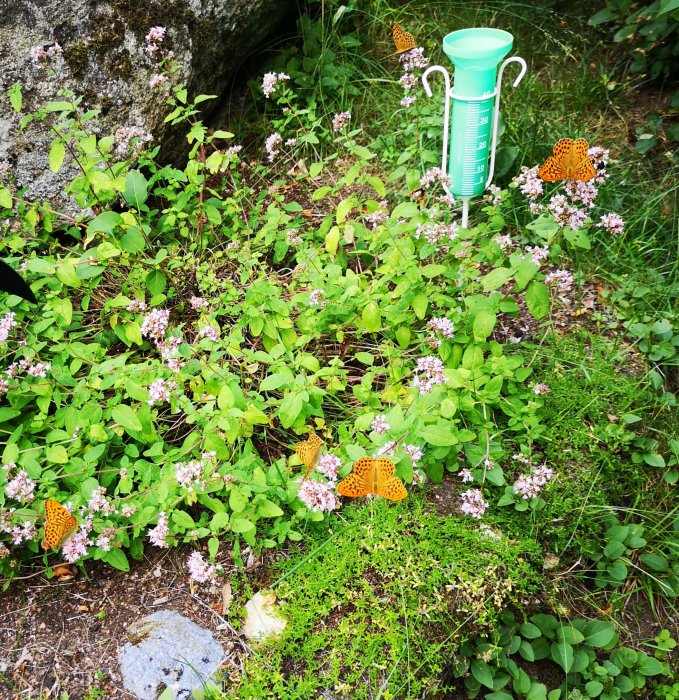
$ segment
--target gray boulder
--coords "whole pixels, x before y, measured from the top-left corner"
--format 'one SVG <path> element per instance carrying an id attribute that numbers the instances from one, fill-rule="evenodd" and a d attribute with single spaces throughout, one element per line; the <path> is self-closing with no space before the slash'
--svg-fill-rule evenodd
<path id="1" fill-rule="evenodd" d="M 179 139 L 162 121 L 167 113 L 164 86 L 149 87 L 158 70 L 155 62 L 167 49 L 174 52 L 177 82 L 187 84 L 190 94 L 223 94 L 236 70 L 258 46 L 262 45 L 293 6 L 292 0 L 69 0 L 12 0 L 0 2 L 0 80 L 5 90 L 19 80 L 23 84 L 24 100 L 23 112 L 29 111 L 57 97 L 58 89 L 67 88 L 84 97 L 83 107 L 102 109 L 95 128 L 101 135 L 112 134 L 121 128 L 153 133 L 157 140 L 166 144 L 165 158 L 178 155 Z M 19 186 L 30 185 L 29 198 L 43 198 L 58 206 L 66 204 L 61 192 L 74 172 L 66 167 L 56 176 L 49 171 L 47 156 L 51 136 L 31 125 L 22 135 L 17 134 L 20 118 L 14 112 L 5 96 L 0 98 L 0 180 L 8 165 Z M 144 48 L 149 29 L 159 26 L 167 28 L 161 51 L 149 54 Z"/>
<path id="2" fill-rule="evenodd" d="M 130 626 L 127 632 L 128 642 L 118 649 L 118 659 L 125 689 L 142 700 L 154 700 L 167 688 L 172 688 L 174 699 L 190 698 L 194 689 L 201 688 L 210 679 L 224 658 L 223 649 L 210 633 L 187 618 L 174 612 L 165 610 L 147 616 Z"/>

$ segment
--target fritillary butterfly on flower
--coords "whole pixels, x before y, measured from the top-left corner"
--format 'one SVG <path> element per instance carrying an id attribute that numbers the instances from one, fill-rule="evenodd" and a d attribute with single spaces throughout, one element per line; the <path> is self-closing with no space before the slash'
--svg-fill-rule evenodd
<path id="1" fill-rule="evenodd" d="M 407 492 L 402 482 L 395 474 L 395 466 L 392 460 L 386 457 L 363 457 L 354 464 L 352 471 L 346 478 L 339 483 L 337 490 L 341 495 L 352 498 L 356 498 L 372 494 L 381 496 L 392 501 L 399 501 L 407 497 Z"/>
<path id="2" fill-rule="evenodd" d="M 538 171 L 538 177 L 549 182 L 554 182 L 565 179 L 572 179 L 587 182 L 596 176 L 596 170 L 588 155 L 588 143 L 583 137 L 576 140 L 565 138 L 560 140 L 553 146 L 553 155 L 549 156 Z"/>
<path id="3" fill-rule="evenodd" d="M 70 512 L 55 500 L 47 499 L 45 503 L 45 510 L 46 518 L 44 538 L 41 543 L 42 549 L 57 549 L 62 546 L 67 539 L 73 535 L 77 527 L 77 522 Z"/>
<path id="4" fill-rule="evenodd" d="M 394 22 L 392 33 L 394 43 L 397 53 L 402 53 L 414 49 L 416 46 L 415 38 L 412 34 L 404 30 L 398 23 Z"/>
<path id="5" fill-rule="evenodd" d="M 306 467 L 306 470 L 302 480 L 306 479 L 311 471 L 318 465 L 324 445 L 323 441 L 316 433 L 311 433 L 307 439 L 295 444 L 295 451 L 298 457 Z"/>

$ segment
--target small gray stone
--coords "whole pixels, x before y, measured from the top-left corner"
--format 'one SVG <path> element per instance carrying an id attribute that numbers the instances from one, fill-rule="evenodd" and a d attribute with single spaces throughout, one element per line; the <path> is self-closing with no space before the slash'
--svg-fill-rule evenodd
<path id="1" fill-rule="evenodd" d="M 127 634 L 128 642 L 118 649 L 118 659 L 125 688 L 142 700 L 155 700 L 166 687 L 172 688 L 175 699 L 189 699 L 194 689 L 202 687 L 218 667 L 224 658 L 223 648 L 208 631 L 202 628 L 189 619 L 172 611 L 159 611 L 143 618 L 129 626 Z"/>

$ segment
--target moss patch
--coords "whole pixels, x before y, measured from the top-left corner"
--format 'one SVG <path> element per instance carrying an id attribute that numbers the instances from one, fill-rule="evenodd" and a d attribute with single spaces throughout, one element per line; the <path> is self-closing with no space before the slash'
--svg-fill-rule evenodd
<path id="1" fill-rule="evenodd" d="M 442 517 L 428 511 L 422 495 L 414 494 L 398 506 L 381 500 L 347 505 L 343 519 L 329 536 L 327 530 L 312 535 L 308 552 L 278 563 L 278 584 L 273 586 L 289 624 L 281 639 L 259 648 L 249 662 L 241 682 L 226 697 L 289 698 L 317 698 L 324 690 L 336 697 L 364 698 L 377 697 L 382 690 L 383 697 L 419 697 L 441 682 L 458 643 L 494 625 L 501 610 L 518 602 L 541 587 L 541 559 L 535 542 L 515 542 L 501 536 L 497 541 L 482 532 L 468 518 Z"/>

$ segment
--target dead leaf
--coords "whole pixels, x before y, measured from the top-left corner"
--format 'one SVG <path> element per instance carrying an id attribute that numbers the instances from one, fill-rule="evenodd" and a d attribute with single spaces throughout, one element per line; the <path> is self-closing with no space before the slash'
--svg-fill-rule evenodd
<path id="1" fill-rule="evenodd" d="M 231 584 L 227 581 L 222 588 L 222 615 L 227 615 L 229 612 L 231 603 L 233 596 Z"/>

